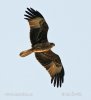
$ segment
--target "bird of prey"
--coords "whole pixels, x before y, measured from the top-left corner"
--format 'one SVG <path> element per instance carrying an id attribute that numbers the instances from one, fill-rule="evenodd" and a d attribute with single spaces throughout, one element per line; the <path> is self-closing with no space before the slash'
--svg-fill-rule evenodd
<path id="1" fill-rule="evenodd" d="M 28 56 L 30 54 L 34 52 L 35 54 L 35 56 L 38 61 L 41 65 L 45 67 L 46 71 L 47 70 L 51 77 L 51 83 L 53 83 L 55 88 L 55 86 L 60 87 L 61 87 L 61 86 L 64 81 L 64 74 L 65 74 L 64 70 L 60 57 L 51 50 L 55 45 L 54 43 L 50 43 L 47 38 L 48 29 L 49 29 L 48 25 L 45 20 L 41 13 L 36 10 L 35 10 L 32 8 L 27 8 L 25 17 L 27 18 L 24 18 L 28 21 L 30 28 L 30 39 L 32 46 L 33 47 L 29 49 L 21 52 L 20 55 L 22 57 Z"/>

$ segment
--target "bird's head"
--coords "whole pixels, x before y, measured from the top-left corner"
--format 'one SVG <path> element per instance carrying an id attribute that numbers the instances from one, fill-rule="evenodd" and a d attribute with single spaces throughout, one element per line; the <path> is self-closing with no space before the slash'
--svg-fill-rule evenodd
<path id="1" fill-rule="evenodd" d="M 56 45 L 54 43 L 50 43 L 51 47 L 54 47 Z"/>

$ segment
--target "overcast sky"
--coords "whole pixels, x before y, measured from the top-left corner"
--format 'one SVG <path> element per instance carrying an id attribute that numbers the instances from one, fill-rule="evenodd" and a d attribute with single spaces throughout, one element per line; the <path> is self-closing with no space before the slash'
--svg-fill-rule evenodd
<path id="1" fill-rule="evenodd" d="M 3 0 L 1 1 L 0 2 L 0 61 L 0 100 L 53 100 L 57 99 L 64 100 L 86 100 L 86 99 L 90 100 L 91 98 L 91 0 L 7 0 Z M 29 38 L 29 28 L 28 24 L 26 20 L 24 20 L 24 14 L 27 7 L 31 7 L 41 12 L 43 15 L 49 26 L 48 37 L 49 42 L 54 42 L 56 46 L 52 50 L 59 55 L 62 61 L 65 71 L 64 83 L 63 83 L 61 88 L 54 88 L 52 84 L 50 83 L 50 79 L 51 79 L 47 71 L 39 64 L 35 58 L 34 54 L 31 54 L 31 55 L 24 58 L 19 57 L 19 53 L 23 50 L 28 49 L 32 46 L 31 45 Z"/>

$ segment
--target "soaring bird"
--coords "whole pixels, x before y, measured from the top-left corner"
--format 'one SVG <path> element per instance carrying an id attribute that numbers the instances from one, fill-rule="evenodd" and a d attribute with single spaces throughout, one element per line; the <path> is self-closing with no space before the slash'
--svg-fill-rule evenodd
<path id="1" fill-rule="evenodd" d="M 49 29 L 48 25 L 45 20 L 41 13 L 36 10 L 35 10 L 32 8 L 27 8 L 25 16 L 27 18 L 24 18 L 28 21 L 30 28 L 30 39 L 32 46 L 33 47 L 29 49 L 21 52 L 20 55 L 22 57 L 28 56 L 30 54 L 34 52 L 35 54 L 36 59 L 37 59 L 42 66 L 44 66 L 50 75 L 51 77 L 51 83 L 55 84 L 54 85 L 55 88 L 55 86 L 60 87 L 58 86 L 62 87 L 61 86 L 64 81 L 64 74 L 65 74 L 64 70 L 60 57 L 51 50 L 55 45 L 54 43 L 50 43 L 47 38 L 48 29 Z"/>

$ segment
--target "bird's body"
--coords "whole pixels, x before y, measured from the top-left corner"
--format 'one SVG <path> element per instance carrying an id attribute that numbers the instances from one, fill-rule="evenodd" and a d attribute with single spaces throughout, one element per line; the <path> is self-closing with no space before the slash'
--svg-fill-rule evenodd
<path id="1" fill-rule="evenodd" d="M 47 23 L 46 22 L 44 18 L 39 12 L 34 10 L 35 9 L 30 8 L 30 10 L 28 7 L 26 13 L 28 14 L 24 16 L 26 16 L 25 20 L 26 19 L 27 19 L 29 23 L 30 29 L 30 39 L 32 46 L 32 48 L 24 51 L 19 54 L 21 55 L 19 56 L 24 57 L 34 52 L 35 54 L 36 59 L 37 59 L 42 66 L 44 66 L 49 73 L 51 77 L 51 83 L 55 84 L 53 85 L 56 86 L 57 84 L 57 87 L 61 86 L 64 80 L 64 69 L 62 64 L 61 61 L 60 57 L 51 50 L 54 45 L 55 47 L 55 44 L 54 43 L 50 43 L 47 38 L 47 36 L 48 28 L 49 28 Z"/>

